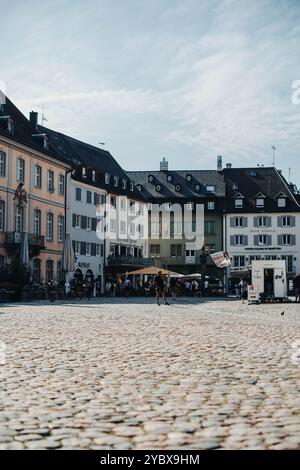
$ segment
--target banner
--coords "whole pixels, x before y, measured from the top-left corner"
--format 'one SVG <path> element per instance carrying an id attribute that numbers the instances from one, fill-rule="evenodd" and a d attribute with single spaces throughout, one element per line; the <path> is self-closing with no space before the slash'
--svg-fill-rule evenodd
<path id="1" fill-rule="evenodd" d="M 230 266 L 231 265 L 231 261 L 227 252 L 218 252 L 210 255 L 213 261 L 217 267 L 221 268 L 225 268 Z"/>

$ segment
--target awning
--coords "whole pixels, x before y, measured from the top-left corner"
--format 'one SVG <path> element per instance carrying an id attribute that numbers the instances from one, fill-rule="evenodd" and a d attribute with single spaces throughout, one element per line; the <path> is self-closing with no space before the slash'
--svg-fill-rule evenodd
<path id="1" fill-rule="evenodd" d="M 150 267 L 146 267 L 133 271 L 129 272 L 128 275 L 153 275 L 151 276 L 157 275 L 160 270 L 162 274 L 163 275 L 168 275 L 176 277 L 176 276 L 181 277 L 182 275 L 178 273 L 158 267 L 154 266 L 148 266 Z"/>

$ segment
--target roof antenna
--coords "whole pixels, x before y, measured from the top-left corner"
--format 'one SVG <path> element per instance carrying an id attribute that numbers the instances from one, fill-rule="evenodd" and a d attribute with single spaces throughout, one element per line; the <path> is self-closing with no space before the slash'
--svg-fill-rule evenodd
<path id="1" fill-rule="evenodd" d="M 275 152 L 277 149 L 274 145 L 271 147 L 273 150 L 273 166 L 275 169 Z"/>
<path id="2" fill-rule="evenodd" d="M 44 105 L 42 105 L 42 115 L 41 119 L 42 123 L 42 126 L 44 126 L 44 123 L 47 122 L 48 122 L 48 120 L 45 116 L 44 111 Z"/>

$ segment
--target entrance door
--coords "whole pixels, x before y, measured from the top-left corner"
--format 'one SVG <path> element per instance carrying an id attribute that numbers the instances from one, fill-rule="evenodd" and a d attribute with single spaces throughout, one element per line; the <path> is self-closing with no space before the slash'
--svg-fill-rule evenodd
<path id="1" fill-rule="evenodd" d="M 264 269 L 264 291 L 267 296 L 273 296 L 274 294 L 274 269 Z"/>

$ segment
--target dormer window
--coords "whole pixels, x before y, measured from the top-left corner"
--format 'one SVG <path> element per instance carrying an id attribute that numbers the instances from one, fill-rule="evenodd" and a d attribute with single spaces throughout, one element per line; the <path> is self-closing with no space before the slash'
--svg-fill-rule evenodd
<path id="1" fill-rule="evenodd" d="M 171 183 L 173 179 L 172 175 L 167 175 L 167 180 L 170 184 Z"/>
<path id="2" fill-rule="evenodd" d="M 95 182 L 96 180 L 96 171 L 94 170 L 92 170 L 92 181 Z"/>
<path id="3" fill-rule="evenodd" d="M 235 208 L 243 208 L 244 204 L 244 200 L 241 198 L 236 198 L 235 201 Z"/>
<path id="4" fill-rule="evenodd" d="M 198 191 L 200 191 L 200 185 L 198 184 L 195 185 L 195 190 Z"/>
<path id="5" fill-rule="evenodd" d="M 148 180 L 151 184 L 154 180 L 154 176 L 153 175 L 149 175 L 148 178 Z"/>
<path id="6" fill-rule="evenodd" d="M 256 207 L 259 208 L 264 208 L 265 203 L 264 198 L 256 198 Z"/>
<path id="7" fill-rule="evenodd" d="M 105 184 L 109 184 L 110 182 L 110 175 L 107 173 L 105 173 Z"/>
<path id="8" fill-rule="evenodd" d="M 285 208 L 286 206 L 286 195 L 284 193 L 280 193 L 277 197 L 277 204 L 278 208 Z"/>
<path id="9" fill-rule="evenodd" d="M 256 177 L 257 175 L 256 171 L 251 171 L 250 174 L 251 177 Z"/>
<path id="10" fill-rule="evenodd" d="M 43 146 L 44 150 L 49 150 L 49 144 L 48 137 L 45 135 L 43 139 Z"/>
<path id="11" fill-rule="evenodd" d="M 187 174 L 186 176 L 186 180 L 189 182 L 191 182 L 192 179 L 192 175 L 191 174 Z"/>
<path id="12" fill-rule="evenodd" d="M 232 188 L 234 190 L 238 190 L 239 188 L 238 184 L 237 183 L 233 183 Z"/>
<path id="13" fill-rule="evenodd" d="M 215 192 L 215 186 L 213 185 L 206 185 L 206 192 L 212 193 Z"/>
<path id="14" fill-rule="evenodd" d="M 13 134 L 14 130 L 13 120 L 10 118 L 8 118 L 7 123 L 7 129 L 10 134 Z"/>
<path id="15" fill-rule="evenodd" d="M 124 178 L 122 181 L 122 188 L 125 189 L 126 189 L 126 181 Z"/>
<path id="16" fill-rule="evenodd" d="M 130 191 L 133 191 L 134 189 L 134 185 L 131 181 L 130 186 Z"/>
<path id="17" fill-rule="evenodd" d="M 181 191 L 181 185 L 180 184 L 176 184 L 175 189 L 178 193 L 179 192 Z"/>
<path id="18" fill-rule="evenodd" d="M 138 184 L 140 185 L 137 185 L 138 190 L 141 191 L 142 191 L 142 185 Z"/>
<path id="19" fill-rule="evenodd" d="M 82 167 L 82 178 L 86 178 L 86 168 L 84 167 Z"/>
<path id="20" fill-rule="evenodd" d="M 157 184 L 159 185 L 156 185 L 156 191 L 159 192 L 161 191 L 161 185 Z"/>
<path id="21" fill-rule="evenodd" d="M 117 187 L 118 185 L 118 181 L 120 179 L 116 176 L 114 176 L 114 186 Z"/>

